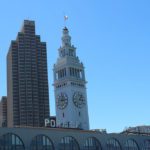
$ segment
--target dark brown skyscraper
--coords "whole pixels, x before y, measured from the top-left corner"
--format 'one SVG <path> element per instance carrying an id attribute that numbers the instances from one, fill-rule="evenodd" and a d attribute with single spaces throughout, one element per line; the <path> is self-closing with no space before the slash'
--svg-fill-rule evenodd
<path id="1" fill-rule="evenodd" d="M 49 98 L 48 83 L 47 62 L 46 43 L 41 41 L 39 35 L 35 35 L 35 22 L 33 21 L 25 20 L 22 28 L 17 37 L 15 41 L 12 41 L 9 50 L 7 57 L 7 92 L 8 98 L 7 105 L 8 111 L 7 115 L 8 119 L 8 127 L 19 126 L 34 126 L 38 127 L 40 126 L 44 126 L 44 119 L 49 117 Z"/>
<path id="2" fill-rule="evenodd" d="M 0 127 L 6 127 L 7 125 L 7 98 L 8 97 L 4 96 L 1 98 L 0 105 Z"/>

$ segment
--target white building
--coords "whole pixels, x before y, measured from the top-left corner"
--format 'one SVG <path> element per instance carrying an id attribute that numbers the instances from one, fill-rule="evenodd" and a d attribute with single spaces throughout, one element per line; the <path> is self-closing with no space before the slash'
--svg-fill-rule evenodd
<path id="1" fill-rule="evenodd" d="M 56 64 L 54 64 L 53 73 L 54 71 L 54 86 L 55 92 L 56 112 L 57 126 L 65 127 L 78 128 L 84 129 L 88 130 L 89 128 L 88 104 L 87 102 L 86 83 L 84 69 L 83 63 L 81 62 L 80 61 L 76 54 L 76 49 L 71 43 L 71 37 L 69 36 L 69 32 L 67 28 L 65 26 L 63 30 L 62 42 L 62 46 L 58 49 L 59 53 L 59 56 L 57 60 Z"/>

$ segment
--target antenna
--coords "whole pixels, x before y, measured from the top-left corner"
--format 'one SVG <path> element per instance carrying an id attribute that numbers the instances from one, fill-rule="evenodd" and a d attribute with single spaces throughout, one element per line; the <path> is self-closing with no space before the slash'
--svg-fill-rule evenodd
<path id="1" fill-rule="evenodd" d="M 66 23 L 68 19 L 68 16 L 66 15 L 64 15 L 64 26 L 66 26 Z"/>

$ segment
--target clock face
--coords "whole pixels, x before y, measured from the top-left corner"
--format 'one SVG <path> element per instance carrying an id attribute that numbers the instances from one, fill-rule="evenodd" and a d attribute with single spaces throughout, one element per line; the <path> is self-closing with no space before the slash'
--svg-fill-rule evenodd
<path id="1" fill-rule="evenodd" d="M 81 92 L 75 92 L 73 96 L 73 101 L 75 106 L 79 108 L 81 108 L 86 104 L 85 99 L 85 98 Z"/>
<path id="2" fill-rule="evenodd" d="M 62 93 L 57 96 L 57 100 L 56 104 L 57 102 L 57 106 L 60 110 L 61 109 L 67 108 L 66 107 L 68 103 L 68 99 L 67 94 L 63 93 Z"/>

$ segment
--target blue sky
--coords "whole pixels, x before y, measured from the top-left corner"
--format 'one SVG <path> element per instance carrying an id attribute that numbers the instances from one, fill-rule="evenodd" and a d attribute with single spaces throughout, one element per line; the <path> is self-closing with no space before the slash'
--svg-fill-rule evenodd
<path id="1" fill-rule="evenodd" d="M 24 19 L 36 20 L 36 33 L 40 35 L 42 40 L 47 42 L 48 60 L 48 69 L 50 94 L 51 114 L 55 115 L 54 97 L 52 84 L 53 82 L 53 75 L 52 71 L 53 65 L 56 61 L 58 54 L 57 50 L 60 46 L 61 42 L 62 29 L 64 25 L 63 17 L 66 13 L 69 17 L 67 24 L 70 31 L 70 35 L 72 36 L 72 42 L 77 48 L 77 54 L 85 66 L 86 78 L 88 82 L 87 87 L 90 123 L 91 129 L 100 128 L 106 128 L 110 132 L 120 132 L 126 127 L 140 125 L 150 125 L 150 73 L 150 4 L 149 0 L 100 0 L 48 0 L 1 0 L 0 5 L 0 16 L 1 20 L 0 35 L 0 84 L 0 96 L 6 95 L 6 57 L 10 43 L 10 41 L 16 38 L 17 33 L 20 29 Z"/>

